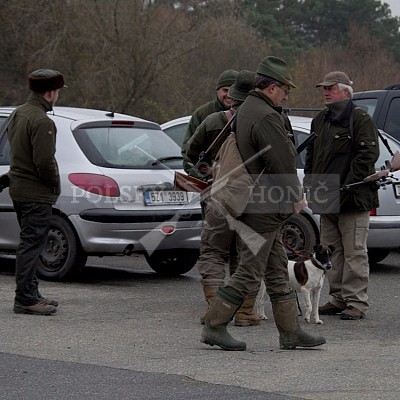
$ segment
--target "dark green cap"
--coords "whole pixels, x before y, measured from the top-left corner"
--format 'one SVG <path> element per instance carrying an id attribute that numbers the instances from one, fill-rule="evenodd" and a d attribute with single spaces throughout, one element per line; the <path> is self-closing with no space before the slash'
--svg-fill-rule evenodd
<path id="1" fill-rule="evenodd" d="M 235 83 L 238 73 L 237 71 L 233 70 L 229 69 L 231 70 L 226 70 L 222 72 L 217 81 L 216 86 L 216 90 L 220 89 L 221 87 L 225 87 L 229 86 L 229 87 Z"/>
<path id="2" fill-rule="evenodd" d="M 234 84 L 230 88 L 228 94 L 233 99 L 244 102 L 250 91 L 254 89 L 255 79 L 255 72 L 250 71 L 246 70 L 241 70 L 238 74 L 237 78 Z"/>
<path id="3" fill-rule="evenodd" d="M 267 76 L 276 80 L 280 82 L 288 85 L 296 89 L 296 87 L 292 80 L 291 74 L 290 74 L 288 66 L 285 61 L 279 58 L 272 56 L 266 56 L 261 62 L 256 72 L 259 74 Z"/>

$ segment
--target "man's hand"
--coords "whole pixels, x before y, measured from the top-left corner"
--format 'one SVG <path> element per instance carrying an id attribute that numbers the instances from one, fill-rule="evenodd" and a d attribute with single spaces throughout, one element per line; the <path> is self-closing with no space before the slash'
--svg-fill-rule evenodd
<path id="1" fill-rule="evenodd" d="M 308 203 L 306 199 L 304 197 L 300 202 L 294 203 L 294 212 L 295 214 L 299 214 L 304 208 L 308 206 Z"/>

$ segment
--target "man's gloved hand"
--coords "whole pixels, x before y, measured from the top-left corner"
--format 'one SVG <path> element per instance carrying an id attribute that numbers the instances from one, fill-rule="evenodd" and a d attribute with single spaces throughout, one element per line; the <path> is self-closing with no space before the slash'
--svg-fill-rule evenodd
<path id="1" fill-rule="evenodd" d="M 10 179 L 8 173 L 7 173 L 0 176 L 0 192 L 4 191 L 2 190 L 10 186 Z"/>

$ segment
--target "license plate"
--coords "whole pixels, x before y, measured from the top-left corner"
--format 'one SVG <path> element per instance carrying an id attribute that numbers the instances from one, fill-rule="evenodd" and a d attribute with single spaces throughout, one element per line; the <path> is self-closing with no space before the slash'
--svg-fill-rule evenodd
<path id="1" fill-rule="evenodd" d="M 188 196 L 187 192 L 181 191 L 145 191 L 144 194 L 144 198 L 145 204 L 149 206 L 156 205 L 161 205 L 182 204 L 188 204 Z"/>
<path id="2" fill-rule="evenodd" d="M 395 196 L 398 198 L 400 198 L 400 184 L 395 184 L 394 186 L 395 192 Z"/>

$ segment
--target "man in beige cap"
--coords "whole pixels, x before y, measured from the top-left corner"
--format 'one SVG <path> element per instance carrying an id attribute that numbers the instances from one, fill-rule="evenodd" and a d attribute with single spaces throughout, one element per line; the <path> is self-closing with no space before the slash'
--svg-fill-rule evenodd
<path id="1" fill-rule="evenodd" d="M 56 201 L 60 193 L 60 180 L 57 162 L 55 158 L 56 130 L 55 123 L 48 117 L 47 112 L 51 111 L 58 98 L 60 90 L 64 85 L 64 78 L 60 72 L 49 69 L 39 69 L 28 75 L 29 86 L 31 93 L 26 103 L 16 108 L 10 116 L 8 128 L 8 137 L 10 145 L 10 193 L 20 227 L 20 241 L 16 254 L 16 287 L 14 307 L 14 313 L 41 315 L 51 315 L 57 311 L 58 302 L 44 297 L 40 294 L 36 274 L 36 268 L 40 254 L 45 244 L 52 214 L 52 206 Z"/>
<path id="2" fill-rule="evenodd" d="M 364 318 L 365 313 L 369 306 L 367 292 L 369 277 L 369 267 L 367 251 L 367 239 L 369 226 L 370 210 L 379 206 L 377 187 L 371 184 L 356 185 L 346 191 L 342 186 L 361 181 L 375 172 L 375 164 L 379 156 L 379 149 L 377 129 L 371 117 L 363 110 L 355 106 L 351 99 L 353 93 L 352 82 L 346 73 L 339 71 L 334 71 L 327 74 L 317 87 L 323 87 L 323 95 L 326 108 L 319 113 L 312 121 L 312 131 L 317 133 L 315 141 L 307 149 L 304 186 L 309 186 L 312 194 L 317 188 L 318 175 L 336 176 L 341 190 L 337 189 L 339 200 L 337 209 L 331 210 L 321 208 L 321 202 L 310 202 L 311 208 L 321 214 L 321 244 L 332 244 L 335 248 L 332 258 L 333 269 L 328 272 L 331 300 L 319 308 L 319 314 L 330 315 L 340 314 L 341 320 L 356 320 Z"/>
<path id="3" fill-rule="evenodd" d="M 194 111 L 188 125 L 185 137 L 182 144 L 183 168 L 190 175 L 200 178 L 203 176 L 198 175 L 196 171 L 192 169 L 193 165 L 186 153 L 186 144 L 195 133 L 196 129 L 207 116 L 215 112 L 230 110 L 233 101 L 228 92 L 230 87 L 235 83 L 238 73 L 237 71 L 230 69 L 222 72 L 217 80 L 216 87 L 216 97 L 215 99 L 204 104 Z"/>
<path id="4" fill-rule="evenodd" d="M 326 343 L 323 337 L 314 337 L 304 332 L 299 326 L 295 292 L 290 288 L 287 267 L 287 257 L 282 241 L 282 228 L 285 221 L 295 212 L 299 212 L 306 204 L 303 200 L 302 188 L 298 178 L 295 164 L 296 150 L 286 129 L 282 111 L 281 103 L 287 99 L 291 88 L 295 87 L 287 65 L 283 60 L 271 56 L 263 58 L 256 72 L 255 87 L 238 110 L 236 135 L 238 149 L 246 166 L 247 170 L 253 177 L 257 177 L 265 171 L 260 180 L 260 184 L 255 187 L 253 195 L 239 221 L 249 227 L 261 244 L 257 252 L 250 237 L 239 235 L 239 246 L 240 260 L 238 268 L 226 285 L 220 287 L 206 317 L 201 342 L 211 345 L 216 345 L 226 350 L 246 350 L 246 343 L 234 339 L 227 331 L 226 327 L 248 295 L 254 291 L 263 278 L 272 304 L 274 319 L 279 332 L 279 341 L 281 349 L 294 349 L 298 347 L 313 347 Z M 271 188 L 278 189 L 271 193 Z"/>

